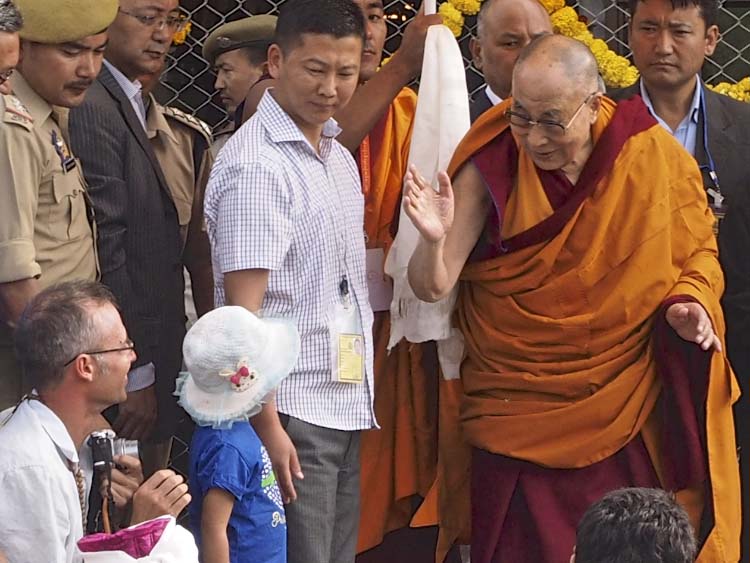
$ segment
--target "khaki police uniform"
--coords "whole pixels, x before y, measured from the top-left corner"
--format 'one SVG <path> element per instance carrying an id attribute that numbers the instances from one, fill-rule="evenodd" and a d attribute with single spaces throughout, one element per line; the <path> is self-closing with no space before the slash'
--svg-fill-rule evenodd
<path id="1" fill-rule="evenodd" d="M 183 261 L 190 275 L 186 277 L 186 313 L 190 323 L 197 318 L 196 307 L 203 311 L 213 306 L 213 276 L 211 266 L 210 248 L 203 219 L 203 199 L 214 158 L 211 150 L 207 150 L 212 144 L 211 129 L 206 123 L 176 108 L 159 105 L 151 95 L 147 104 L 146 130 L 152 147 L 166 179 L 177 210 L 183 246 Z"/>
<path id="2" fill-rule="evenodd" d="M 206 38 L 203 48 L 203 56 L 211 65 L 215 65 L 216 59 L 221 54 L 241 48 L 252 47 L 265 49 L 273 42 L 277 20 L 276 16 L 265 14 L 260 14 L 226 23 L 213 30 Z M 211 147 L 212 156 L 215 159 L 219 151 L 235 131 L 234 116 L 230 114 L 230 121 L 214 132 L 214 141 Z"/>
<path id="3" fill-rule="evenodd" d="M 94 225 L 80 165 L 70 152 L 67 140 L 67 109 L 51 106 L 32 89 L 20 74 L 16 72 L 12 79 L 14 95 L 4 95 L 0 101 L 0 175 L 3 185 L 0 195 L 0 284 L 37 277 L 42 288 L 59 282 L 77 279 L 93 280 L 97 278 Z M 11 331 L 6 318 L 0 325 L 0 408 L 10 405 L 18 399 L 22 390 L 20 372 L 13 356 Z"/>
<path id="4" fill-rule="evenodd" d="M 235 131 L 234 122 L 231 120 L 218 129 L 216 131 L 213 136 L 213 142 L 210 148 L 210 151 L 213 159 L 215 160 L 219 152 L 224 145 L 231 137 Z"/>
<path id="5" fill-rule="evenodd" d="M 200 158 L 200 163 L 196 170 L 195 139 L 196 133 L 206 141 L 206 146 L 210 146 L 212 142 L 211 129 L 206 123 L 176 108 L 161 106 L 151 96 L 147 111 L 146 128 L 152 147 L 166 179 L 177 210 L 183 244 L 186 242 L 188 228 L 193 212 L 196 194 L 202 197 L 213 161 L 210 151 L 205 151 Z M 202 217 L 202 210 L 197 210 Z"/>

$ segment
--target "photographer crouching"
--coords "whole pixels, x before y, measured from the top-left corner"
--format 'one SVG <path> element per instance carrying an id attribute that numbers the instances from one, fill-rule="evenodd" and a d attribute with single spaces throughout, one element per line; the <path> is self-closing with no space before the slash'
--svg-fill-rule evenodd
<path id="1" fill-rule="evenodd" d="M 101 411 L 126 399 L 127 372 L 136 357 L 111 292 L 100 283 L 79 281 L 59 284 L 40 292 L 24 310 L 15 330 L 15 344 L 17 357 L 34 391 L 15 407 L 0 413 L 0 549 L 13 563 L 38 562 L 73 562 L 76 545 L 86 528 L 87 483 L 91 483 L 90 469 L 80 467 L 79 452 L 91 430 L 102 428 Z M 158 471 L 142 484 L 140 462 L 134 457 L 123 455 L 111 458 L 111 498 L 118 507 L 133 504 L 128 524 L 136 524 L 163 515 L 177 516 L 191 501 L 183 478 L 170 470 Z"/>

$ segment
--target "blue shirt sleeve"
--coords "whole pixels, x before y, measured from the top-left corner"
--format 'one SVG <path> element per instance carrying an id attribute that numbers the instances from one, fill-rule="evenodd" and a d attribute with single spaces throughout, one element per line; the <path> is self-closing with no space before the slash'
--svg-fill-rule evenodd
<path id="1" fill-rule="evenodd" d="M 197 461 L 197 480 L 202 490 L 207 492 L 211 488 L 223 489 L 231 494 L 239 501 L 246 495 L 252 493 L 258 467 L 249 465 L 240 453 L 237 448 L 222 441 L 216 441 L 213 445 L 205 450 Z"/>

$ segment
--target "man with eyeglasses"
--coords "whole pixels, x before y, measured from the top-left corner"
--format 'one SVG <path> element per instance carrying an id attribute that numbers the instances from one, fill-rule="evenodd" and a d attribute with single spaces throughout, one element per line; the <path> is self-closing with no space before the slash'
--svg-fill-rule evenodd
<path id="1" fill-rule="evenodd" d="M 146 472 L 166 466 L 179 411 L 173 396 L 174 382 L 181 366 L 181 344 L 184 334 L 183 267 L 179 217 L 172 194 L 146 132 L 146 112 L 139 76 L 158 71 L 177 31 L 185 25 L 176 0 L 121 0 L 117 16 L 110 29 L 103 67 L 83 104 L 70 113 L 71 144 L 82 162 L 97 218 L 98 246 L 103 282 L 111 288 L 121 305 L 126 326 L 135 343 L 138 358 L 129 377 L 127 400 L 121 404 L 112 424 L 119 436 L 146 442 L 147 458 L 143 460 Z"/>
<path id="2" fill-rule="evenodd" d="M 86 525 L 86 501 L 92 477 L 79 454 L 89 432 L 98 426 L 101 410 L 126 399 L 127 373 L 135 355 L 111 292 L 98 282 L 76 281 L 51 286 L 34 297 L 19 319 L 16 335 L 16 349 L 19 360 L 35 390 L 16 406 L 0 414 L 0 547 L 13 563 L 68 563 L 76 560 L 76 542 L 83 536 Z M 184 479 L 170 470 L 161 470 L 143 483 L 132 483 L 130 525 L 167 514 L 176 516 L 191 502 Z M 119 464 L 125 455 L 115 459 Z"/>
<path id="3" fill-rule="evenodd" d="M 488 111 L 461 143 L 447 173 L 440 173 L 438 193 L 413 169 L 405 178 L 405 207 L 422 236 L 409 267 L 409 280 L 418 297 L 432 302 L 441 298 L 461 279 L 455 319 L 465 338 L 466 355 L 455 390 L 460 399 L 461 434 L 468 444 L 453 443 L 445 483 L 469 483 L 470 492 L 452 486 L 442 510 L 456 521 L 456 510 L 471 498 L 472 563 L 567 561 L 575 543 L 576 525 L 588 506 L 611 490 L 633 486 L 670 489 L 687 511 L 702 547 L 698 562 L 739 560 L 739 484 L 731 405 L 739 392 L 724 353 L 722 312 L 719 301 L 724 285 L 699 169 L 675 139 L 659 125 L 639 99 L 615 104 L 601 94 L 596 61 L 588 48 L 573 39 L 551 35 L 534 40 L 521 54 L 514 69 L 511 99 Z"/>
<path id="4" fill-rule="evenodd" d="M 98 73 L 107 39 L 106 29 L 116 15 L 116 0 L 87 0 L 63 8 L 64 17 L 54 11 L 49 0 L 18 0 L 16 4 L 25 20 L 20 36 L 20 61 L 17 72 L 2 87 L 14 91 L 0 98 L 0 175 L 4 181 L 0 194 L 0 409 L 15 404 L 26 389 L 12 347 L 13 328 L 22 310 L 36 293 L 53 283 L 76 279 L 95 280 L 97 275 L 93 224 L 80 165 L 69 147 L 67 125 L 68 109 L 82 102 L 87 88 Z M 8 29 L 18 29 L 22 20 L 16 8 L 4 1 L 0 6 L 0 19 Z M 12 37 L 6 46 L 7 32 L 3 32 L 0 47 L 18 45 L 18 37 Z"/>
<path id="5" fill-rule="evenodd" d="M 12 74 L 14 69 L 18 62 L 19 56 L 19 33 L 22 23 L 22 18 L 17 8 L 11 0 L 0 0 L 0 95 L 11 94 L 11 88 L 8 80 Z"/>

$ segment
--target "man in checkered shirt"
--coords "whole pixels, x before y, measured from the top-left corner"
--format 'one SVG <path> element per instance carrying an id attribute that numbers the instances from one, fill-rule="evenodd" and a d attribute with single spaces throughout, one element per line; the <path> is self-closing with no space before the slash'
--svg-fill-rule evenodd
<path id="1" fill-rule="evenodd" d="M 252 423 L 269 452 L 287 507 L 289 563 L 339 563 L 354 562 L 359 514 L 359 431 L 374 427 L 372 363 L 372 317 L 366 283 L 362 192 L 357 166 L 350 153 L 334 139 L 340 130 L 331 116 L 349 101 L 357 85 L 364 38 L 364 20 L 361 10 L 349 0 L 298 0 L 284 4 L 277 25 L 275 43 L 269 48 L 269 70 L 277 85 L 265 94 L 255 115 L 236 133 L 219 154 L 206 192 L 205 211 L 213 257 L 216 305 L 233 304 L 270 315 L 295 318 L 303 341 L 298 365 Z"/>

